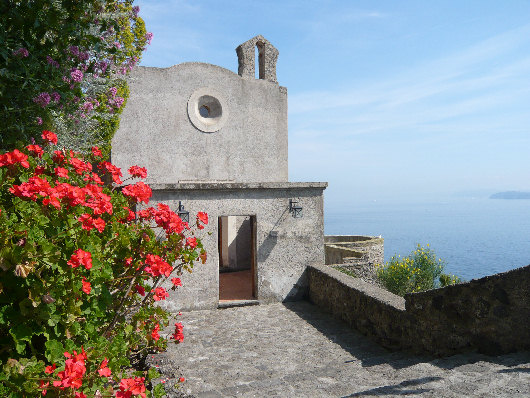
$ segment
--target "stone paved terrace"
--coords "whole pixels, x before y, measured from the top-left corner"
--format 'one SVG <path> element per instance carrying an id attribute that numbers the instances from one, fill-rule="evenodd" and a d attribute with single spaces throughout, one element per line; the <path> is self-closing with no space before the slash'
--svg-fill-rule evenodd
<path id="1" fill-rule="evenodd" d="M 187 378 L 180 391 L 200 398 L 229 397 L 359 397 L 382 396 L 389 397 L 405 395 L 427 397 L 530 397 L 530 352 L 491 357 L 478 354 L 458 355 L 442 359 L 414 356 L 400 352 L 389 352 L 308 302 L 302 302 L 264 305 L 216 310 L 188 312 L 178 318 L 184 323 L 185 339 L 181 345 L 171 344 L 167 352 L 151 358 L 150 362 L 159 365 L 167 386 L 174 386 L 174 377 L 180 373 Z M 180 393 L 171 393 L 176 398 Z"/>

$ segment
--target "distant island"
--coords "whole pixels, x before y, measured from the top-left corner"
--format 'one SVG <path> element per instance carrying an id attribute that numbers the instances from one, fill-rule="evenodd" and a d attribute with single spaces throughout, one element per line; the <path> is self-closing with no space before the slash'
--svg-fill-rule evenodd
<path id="1" fill-rule="evenodd" d="M 507 192 L 502 192 L 496 193 L 490 196 L 490 199 L 530 199 L 530 192 L 512 191 L 505 191 Z"/>

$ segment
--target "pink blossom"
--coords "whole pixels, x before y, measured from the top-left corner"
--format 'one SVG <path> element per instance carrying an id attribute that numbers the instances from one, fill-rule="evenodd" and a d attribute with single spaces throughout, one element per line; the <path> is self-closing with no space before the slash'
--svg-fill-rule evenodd
<path id="1" fill-rule="evenodd" d="M 99 70 L 100 70 L 101 74 L 104 74 L 106 71 L 109 65 L 109 63 L 105 61 L 102 61 L 96 64 L 96 65 Z"/>
<path id="2" fill-rule="evenodd" d="M 147 42 L 147 44 L 151 45 L 152 36 L 153 38 L 153 33 L 149 32 L 147 32 L 145 36 L 145 38 Z"/>
<path id="3" fill-rule="evenodd" d="M 115 97 L 117 93 L 117 88 L 115 87 L 111 87 L 109 90 L 109 95 L 113 97 Z"/>
<path id="4" fill-rule="evenodd" d="M 42 125 L 43 121 L 41 117 L 37 117 L 36 120 L 36 121 L 38 125 Z"/>
<path id="5" fill-rule="evenodd" d="M 70 46 L 69 49 L 70 53 L 73 55 L 77 56 L 79 53 L 79 48 L 76 46 Z"/>
<path id="6" fill-rule="evenodd" d="M 46 59 L 47 59 L 47 63 L 51 65 L 56 68 L 59 68 L 59 63 L 49 56 L 47 56 Z"/>
<path id="7" fill-rule="evenodd" d="M 20 57 L 20 58 L 24 58 L 29 56 L 29 52 L 26 48 L 22 47 L 18 49 L 14 51 L 13 50 L 13 55 Z"/>
<path id="8" fill-rule="evenodd" d="M 113 102 L 113 103 L 116 108 L 120 108 L 123 104 L 124 100 L 124 98 L 120 97 L 116 97 Z"/>
<path id="9" fill-rule="evenodd" d="M 87 101 L 82 104 L 82 108 L 85 112 L 89 112 L 93 110 L 93 105 L 92 103 Z"/>
<path id="10" fill-rule="evenodd" d="M 73 69 L 70 74 L 71 77 L 74 82 L 81 82 L 83 79 L 83 73 L 81 70 L 77 69 Z"/>
<path id="11" fill-rule="evenodd" d="M 33 98 L 33 101 L 39 105 L 44 108 L 50 103 L 51 99 L 50 95 L 46 92 L 41 92 L 37 97 Z"/>
<path id="12" fill-rule="evenodd" d="M 56 103 L 58 103 L 59 102 L 61 97 L 59 93 L 55 92 L 54 91 L 51 95 L 51 99 Z"/>

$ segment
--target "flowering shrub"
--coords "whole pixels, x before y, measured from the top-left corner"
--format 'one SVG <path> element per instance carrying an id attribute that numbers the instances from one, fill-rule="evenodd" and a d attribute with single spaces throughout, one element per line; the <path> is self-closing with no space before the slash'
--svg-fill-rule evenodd
<path id="1" fill-rule="evenodd" d="M 445 266 L 444 260 L 436 259 L 435 252 L 429 248 L 429 245 L 425 248 L 418 244 L 417 249 L 404 259 L 399 256 L 393 256 L 387 264 L 378 268 L 377 273 L 377 277 L 386 289 L 398 295 L 402 296 L 408 293 L 423 291 L 452 284 L 460 283 L 460 279 L 453 275 L 442 274 Z"/>
<path id="2" fill-rule="evenodd" d="M 173 290 L 183 285 L 179 276 L 183 269 L 191 270 L 195 261 L 205 259 L 206 254 L 191 227 L 185 223 L 166 205 L 145 208 L 136 213 L 135 206 L 141 202 L 148 203 L 152 190 L 143 182 L 127 185 L 120 190 L 103 184 L 101 177 L 106 173 L 121 183 L 122 171 L 108 162 L 102 162 L 99 148 L 94 148 L 90 156 L 82 157 L 70 151 L 52 149 L 58 138 L 52 132 L 44 131 L 41 138 L 51 147 L 44 151 L 39 145 L 29 145 L 24 149 L 0 154 L 0 348 L 0 396 L 136 397 L 162 396 L 163 384 L 149 392 L 149 379 L 156 376 L 155 371 L 143 372 L 131 370 L 130 356 L 141 357 L 152 351 L 163 350 L 168 342 L 160 333 L 168 323 L 168 314 L 153 303 L 168 298 L 168 292 L 159 285 L 171 277 Z M 136 166 L 129 169 L 130 179 L 146 177 L 147 170 Z M 184 339 L 182 324 L 177 322 L 171 339 L 178 343 Z M 207 216 L 202 212 L 197 219 L 199 230 L 207 221 Z"/>
<path id="3" fill-rule="evenodd" d="M 146 31 L 144 21 L 139 16 L 139 6 L 133 6 L 133 0 L 94 0 L 72 1 L 32 0 L 23 1 L 5 0 L 1 8 L 0 21 L 2 28 L 2 75 L 0 103 L 0 120 L 3 130 L 0 136 L 0 150 L 14 148 L 17 142 L 25 143 L 33 137 L 37 138 L 43 128 L 54 130 L 61 139 L 61 145 L 88 153 L 92 145 L 99 145 L 106 157 L 110 151 L 110 141 L 119 124 L 119 117 L 129 93 L 124 77 L 139 61 L 142 53 L 151 40 L 152 34 Z"/>

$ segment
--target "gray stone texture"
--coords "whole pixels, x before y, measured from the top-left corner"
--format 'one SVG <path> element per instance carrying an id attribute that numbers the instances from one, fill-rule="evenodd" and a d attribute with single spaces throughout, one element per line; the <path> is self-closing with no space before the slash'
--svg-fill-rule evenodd
<path id="1" fill-rule="evenodd" d="M 120 126 L 112 141 L 112 162 L 126 171 L 132 164 L 147 167 L 148 173 L 147 183 L 171 183 L 191 181 L 254 182 L 286 182 L 288 176 L 287 96 L 276 83 L 266 80 L 246 79 L 226 69 L 206 63 L 185 63 L 166 68 L 139 67 L 132 71 L 128 79 L 130 96 L 121 118 Z M 218 122 L 223 124 L 218 131 L 204 132 L 191 123 L 188 111 L 188 100 L 197 100 L 207 93 L 220 100 L 226 118 L 219 117 Z M 202 118 L 204 123 L 210 123 L 211 130 L 215 130 L 217 119 Z M 193 103 L 192 108 L 200 105 Z"/>
<path id="2" fill-rule="evenodd" d="M 384 239 L 380 237 L 360 236 L 353 235 L 349 236 L 341 235 L 329 235 L 324 237 L 325 247 L 325 265 L 337 265 L 353 273 L 358 277 L 368 282 L 378 284 L 376 264 L 384 264 Z"/>
<path id="3" fill-rule="evenodd" d="M 342 319 L 355 328 L 387 348 L 410 350 L 414 352 L 443 355 L 474 350 L 489 354 L 493 354 L 530 349 L 530 266 L 448 287 L 407 295 L 403 298 L 358 279 L 350 277 L 327 266 L 313 265 L 308 267 L 309 295 L 311 301 Z"/>
<path id="4" fill-rule="evenodd" d="M 324 239 L 326 255 L 326 264 L 333 264 L 352 263 L 352 259 L 357 259 L 353 262 L 360 263 L 365 263 L 372 266 L 384 263 L 384 238 L 378 237 L 351 235 L 327 235 Z"/>
<path id="5" fill-rule="evenodd" d="M 167 352 L 149 358 L 150 364 L 158 366 L 163 380 L 170 391 L 169 398 L 180 397 L 174 387 L 176 378 L 183 376 L 187 379 L 178 391 L 191 394 L 196 397 L 255 397 L 328 397 L 415 396 L 444 398 L 477 397 L 485 398 L 512 397 L 520 398 L 530 396 L 530 353 L 525 352 L 494 357 L 472 353 L 439 359 L 427 356 L 416 356 L 401 352 L 389 352 L 317 307 L 304 301 L 294 303 L 274 304 L 229 309 L 186 312 L 177 318 L 184 324 L 185 341 L 178 345 L 170 344 Z"/>
<path id="6" fill-rule="evenodd" d="M 190 213 L 191 223 L 198 211 L 208 212 L 210 223 L 200 235 L 208 255 L 207 264 L 196 263 L 192 274 L 185 273 L 182 277 L 183 287 L 174 292 L 162 305 L 169 310 L 217 308 L 219 298 L 218 216 L 256 216 L 257 226 L 256 248 L 257 268 L 257 299 L 261 302 L 268 302 L 300 299 L 307 294 L 307 280 L 305 270 L 309 264 L 320 264 L 324 263 L 323 230 L 323 191 L 327 184 L 323 183 L 288 183 L 236 184 L 191 183 L 183 184 L 152 185 L 153 193 L 150 205 L 155 207 L 157 203 L 164 203 L 176 210 L 180 200 Z M 288 210 L 289 199 L 297 199 L 303 208 L 304 218 L 293 218 Z"/>
<path id="7" fill-rule="evenodd" d="M 259 71 L 259 79 L 263 79 L 272 82 L 277 83 L 276 72 L 276 65 L 279 52 L 271 43 L 262 36 L 258 35 L 242 44 L 237 47 L 236 51 L 238 58 L 238 74 L 244 78 L 249 79 L 255 79 L 255 74 L 256 62 L 257 60 Z M 255 59 L 256 47 L 258 51 L 258 60 Z"/>

